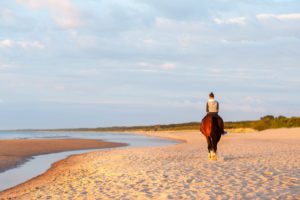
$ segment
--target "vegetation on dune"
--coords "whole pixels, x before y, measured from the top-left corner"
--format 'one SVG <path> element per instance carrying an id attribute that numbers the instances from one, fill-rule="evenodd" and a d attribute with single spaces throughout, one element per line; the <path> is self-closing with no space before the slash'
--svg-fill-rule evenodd
<path id="1" fill-rule="evenodd" d="M 225 125 L 225 129 L 245 128 L 252 128 L 260 131 L 263 130 L 275 128 L 279 128 L 288 127 L 286 128 L 293 127 L 300 127 L 300 117 L 293 117 L 289 118 L 282 116 L 275 117 L 271 115 L 266 115 L 268 116 L 261 117 L 260 120 L 251 121 L 231 122 L 226 122 Z"/>

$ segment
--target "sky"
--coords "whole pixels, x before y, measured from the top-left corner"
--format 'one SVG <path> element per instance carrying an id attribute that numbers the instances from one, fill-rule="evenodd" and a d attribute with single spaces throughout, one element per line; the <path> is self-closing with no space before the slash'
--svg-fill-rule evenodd
<path id="1" fill-rule="evenodd" d="M 181 122 L 200 121 L 205 114 L 205 107 L 209 92 L 213 91 L 220 104 L 220 114 L 225 121 L 234 121 L 258 119 L 265 115 L 300 116 L 300 1 L 295 0 L 174 0 L 44 0 L 0 0 L 0 129 L 104 127 L 177 123 Z"/>

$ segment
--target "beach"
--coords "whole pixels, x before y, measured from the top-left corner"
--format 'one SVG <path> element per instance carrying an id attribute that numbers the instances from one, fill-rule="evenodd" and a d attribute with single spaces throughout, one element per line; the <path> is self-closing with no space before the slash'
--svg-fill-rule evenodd
<path id="1" fill-rule="evenodd" d="M 51 168 L 43 174 L 24 183 L 0 193 L 0 199 L 107 199 L 300 199 L 300 128 L 283 128 L 251 133 L 230 133 L 221 138 L 218 148 L 218 161 L 209 161 L 207 157 L 207 146 L 205 138 L 197 131 L 159 132 L 150 132 L 136 133 L 173 139 L 180 141 L 180 144 L 162 147 L 149 147 L 118 149 L 91 152 L 78 155 L 74 155 L 53 164 Z"/>
<path id="2" fill-rule="evenodd" d="M 6 170 L 14 167 L 21 164 L 32 157 L 37 155 L 53 153 L 66 151 L 79 150 L 89 149 L 104 148 L 109 148 L 121 146 L 124 146 L 125 144 L 118 143 L 106 142 L 100 140 L 84 139 L 15 139 L 11 140 L 0 140 L 0 173 Z"/>

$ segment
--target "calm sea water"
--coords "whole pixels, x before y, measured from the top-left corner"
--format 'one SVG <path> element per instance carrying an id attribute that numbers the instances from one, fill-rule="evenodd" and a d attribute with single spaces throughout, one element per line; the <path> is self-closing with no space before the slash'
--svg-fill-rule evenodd
<path id="1" fill-rule="evenodd" d="M 178 143 L 176 141 L 168 140 L 155 137 L 143 136 L 131 134 L 113 133 L 105 132 L 107 133 L 87 132 L 29 132 L 0 132 L 0 139 L 31 139 L 64 138 L 96 139 L 99 139 L 112 142 L 117 142 L 126 143 L 130 146 L 120 148 L 140 147 L 155 146 L 164 146 Z M 30 179 L 36 176 L 41 174 L 51 167 L 51 164 L 57 161 L 65 158 L 71 155 L 94 151 L 95 149 L 91 150 L 85 150 L 69 151 L 57 153 L 35 156 L 27 162 L 15 168 L 8 170 L 4 172 L 0 173 L 0 191 L 4 190 L 17 185 Z"/>
<path id="2" fill-rule="evenodd" d="M 137 147 L 140 146 L 159 146 L 163 145 L 174 144 L 174 141 L 162 139 L 161 138 L 145 136 L 130 134 L 118 133 L 100 132 L 102 133 L 96 132 L 41 132 L 29 131 L 27 132 L 0 132 L 0 139 L 40 139 L 45 138 L 43 139 L 54 138 L 70 138 L 93 139 L 99 139 L 107 141 L 126 143 L 127 143 L 131 146 Z"/>

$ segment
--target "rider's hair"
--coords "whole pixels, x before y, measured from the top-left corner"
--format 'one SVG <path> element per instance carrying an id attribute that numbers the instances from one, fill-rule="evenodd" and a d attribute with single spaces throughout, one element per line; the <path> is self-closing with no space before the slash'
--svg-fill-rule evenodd
<path id="1" fill-rule="evenodd" d="M 214 98 L 214 95 L 212 91 L 209 95 L 209 97 Z"/>

